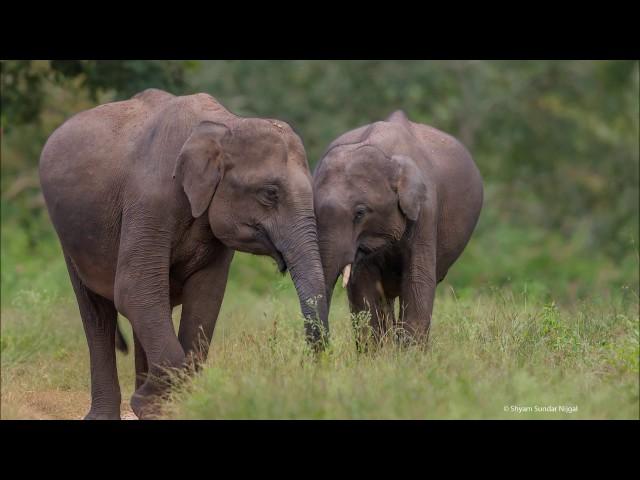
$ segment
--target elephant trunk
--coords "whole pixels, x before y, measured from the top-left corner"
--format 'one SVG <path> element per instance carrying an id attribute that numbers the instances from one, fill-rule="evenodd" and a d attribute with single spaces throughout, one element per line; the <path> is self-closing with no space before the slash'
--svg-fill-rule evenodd
<path id="1" fill-rule="evenodd" d="M 325 280 L 325 288 L 326 296 L 327 308 L 330 309 L 333 292 L 337 280 L 341 272 L 341 266 L 339 262 L 332 258 L 327 258 L 326 256 L 322 256 L 323 273 Z"/>
<path id="2" fill-rule="evenodd" d="M 319 253 L 315 218 L 312 214 L 298 216 L 299 220 L 287 229 L 286 234 L 278 247 L 287 265 L 298 295 L 303 316 L 305 320 L 305 328 L 307 340 L 317 350 L 324 348 L 328 340 L 329 329 L 324 277 Z"/>
<path id="3" fill-rule="evenodd" d="M 330 309 L 333 292 L 337 281 L 340 275 L 343 275 L 343 286 L 346 286 L 346 282 L 354 260 L 353 246 L 349 243 L 350 238 L 347 237 L 342 233 L 340 225 L 325 225 L 321 230 L 323 234 L 319 239 L 319 247 L 325 282 L 325 290 L 326 294 L 327 308 Z M 347 268 L 349 272 L 345 272 Z"/>

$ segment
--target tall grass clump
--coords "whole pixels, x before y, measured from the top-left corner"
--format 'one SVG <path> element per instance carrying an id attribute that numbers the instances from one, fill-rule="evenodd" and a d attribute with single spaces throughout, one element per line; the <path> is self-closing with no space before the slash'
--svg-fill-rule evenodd
<path id="1" fill-rule="evenodd" d="M 528 299 L 522 294 L 494 291 L 493 295 L 459 299 L 452 295 L 441 294 L 435 312 L 428 346 L 399 346 L 387 335 L 377 347 L 361 352 L 356 348 L 353 325 L 363 321 L 350 316 L 337 298 L 331 320 L 331 346 L 322 354 L 314 355 L 305 344 L 299 319 L 285 305 L 271 304 L 265 323 L 251 331 L 230 332 L 216 337 L 205 368 L 174 392 L 172 399 L 165 407 L 165 415 L 172 418 L 343 419 L 514 418 L 638 418 L 638 310 L 632 294 L 613 300 L 591 301 L 565 308 L 554 303 Z"/>

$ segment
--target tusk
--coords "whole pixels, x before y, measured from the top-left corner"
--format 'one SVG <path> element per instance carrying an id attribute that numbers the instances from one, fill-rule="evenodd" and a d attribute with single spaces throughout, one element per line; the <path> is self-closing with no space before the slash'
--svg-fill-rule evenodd
<path id="1" fill-rule="evenodd" d="M 349 281 L 351 270 L 351 264 L 347 264 L 342 271 L 343 277 L 342 285 L 344 289 L 347 285 Z"/>

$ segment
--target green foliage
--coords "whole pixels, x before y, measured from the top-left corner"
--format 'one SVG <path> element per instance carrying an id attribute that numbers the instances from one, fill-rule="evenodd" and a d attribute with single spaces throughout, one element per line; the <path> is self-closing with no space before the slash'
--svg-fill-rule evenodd
<path id="1" fill-rule="evenodd" d="M 99 92 L 104 91 L 115 91 L 116 98 L 127 98 L 142 90 L 152 87 L 165 89 L 179 93 L 185 86 L 184 76 L 185 70 L 193 66 L 193 62 L 178 61 L 88 60 L 56 60 L 48 61 L 15 60 L 2 62 L 2 130 L 19 125 L 38 121 L 47 95 L 47 84 L 64 84 L 74 80 L 80 80 L 74 85 L 78 89 L 87 89 L 93 102 L 97 101 Z"/>
<path id="2" fill-rule="evenodd" d="M 633 238 L 637 244 L 638 214 L 639 153 L 638 149 L 639 73 L 637 62 L 539 61 L 264 61 L 249 62 L 227 61 L 206 63 L 193 75 L 192 84 L 195 89 L 209 91 L 231 109 L 241 114 L 276 117 L 290 122 L 300 133 L 305 143 L 311 165 L 315 164 L 328 144 L 339 135 L 360 125 L 383 119 L 396 109 L 404 109 L 412 120 L 432 125 L 459 137 L 473 154 L 487 184 L 497 191 L 486 208 L 501 213 L 501 220 L 548 231 L 559 231 L 567 240 L 575 230 L 586 227 L 590 249 L 603 249 L 616 260 L 622 260 Z"/>
<path id="3" fill-rule="evenodd" d="M 459 294 L 484 286 L 511 286 L 559 299 L 580 299 L 595 291 L 617 291 L 625 285 L 638 292 L 638 99 L 639 71 L 637 62 L 551 61 L 231 61 L 202 62 L 138 61 L 3 61 L 3 122 L 14 127 L 2 136 L 2 225 L 3 293 L 50 276 L 38 274 L 39 268 L 65 273 L 57 257 L 56 242 L 39 193 L 36 169 L 39 153 L 49 133 L 73 113 L 107 101 L 127 97 L 147 87 L 167 88 L 175 93 L 208 91 L 237 114 L 280 118 L 290 122 L 303 138 L 312 167 L 330 141 L 345 131 L 384 117 L 402 107 L 413 120 L 428 123 L 460 137 L 474 155 L 485 180 L 485 203 L 477 229 L 462 258 L 455 265 L 446 279 Z M 262 292 L 272 281 L 281 281 L 266 260 L 239 256 L 234 274 L 250 288 Z M 61 277 L 56 284 L 67 284 Z"/>

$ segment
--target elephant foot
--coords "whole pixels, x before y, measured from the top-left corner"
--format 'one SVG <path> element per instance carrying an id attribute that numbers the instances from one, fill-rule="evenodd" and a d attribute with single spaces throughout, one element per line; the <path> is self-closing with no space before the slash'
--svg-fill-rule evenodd
<path id="1" fill-rule="evenodd" d="M 84 418 L 84 420 L 120 420 L 120 412 L 99 412 L 92 409 Z"/>
<path id="2" fill-rule="evenodd" d="M 158 402 L 159 398 L 153 395 L 143 395 L 139 393 L 134 393 L 131 398 L 130 403 L 131 409 L 136 416 L 141 420 L 150 420 L 159 418 L 160 410 Z"/>

